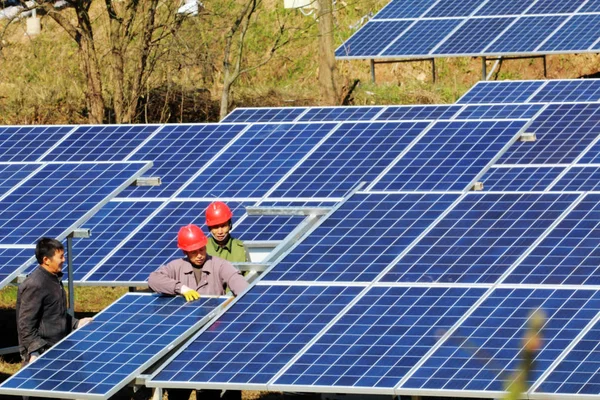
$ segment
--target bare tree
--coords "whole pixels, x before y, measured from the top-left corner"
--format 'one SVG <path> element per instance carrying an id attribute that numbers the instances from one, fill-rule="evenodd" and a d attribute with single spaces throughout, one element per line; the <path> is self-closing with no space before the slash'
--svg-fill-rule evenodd
<path id="1" fill-rule="evenodd" d="M 324 102 L 329 105 L 337 105 L 340 99 L 337 81 L 337 70 L 334 51 L 334 28 L 332 0 L 318 0 L 319 7 L 318 8 L 319 46 L 319 81 L 321 89 L 321 95 Z"/>

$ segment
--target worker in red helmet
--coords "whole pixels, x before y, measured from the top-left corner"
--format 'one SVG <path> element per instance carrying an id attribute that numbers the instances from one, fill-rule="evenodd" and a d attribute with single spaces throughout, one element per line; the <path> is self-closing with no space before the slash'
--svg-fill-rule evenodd
<path id="1" fill-rule="evenodd" d="M 178 233 L 177 242 L 178 246 L 183 252 L 186 257 L 173 260 L 162 266 L 156 271 L 151 273 L 148 280 L 149 287 L 156 292 L 169 295 L 183 295 L 187 301 L 197 300 L 201 295 L 225 295 L 224 286 L 228 287 L 236 296 L 249 286 L 247 282 L 236 268 L 227 260 L 207 254 L 207 238 L 198 226 L 191 224 L 181 228 Z"/>
<path id="2" fill-rule="evenodd" d="M 229 207 L 224 202 L 216 201 L 209 205 L 206 211 L 206 224 L 211 234 L 208 240 L 207 251 L 208 254 L 222 258 L 231 262 L 250 262 L 250 258 L 247 249 L 241 240 L 233 238 L 230 233 L 232 229 L 232 219 L 233 215 Z"/>

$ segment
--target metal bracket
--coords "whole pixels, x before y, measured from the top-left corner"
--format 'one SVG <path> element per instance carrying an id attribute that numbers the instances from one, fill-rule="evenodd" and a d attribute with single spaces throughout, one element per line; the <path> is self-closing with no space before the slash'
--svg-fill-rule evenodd
<path id="1" fill-rule="evenodd" d="M 311 215 L 320 216 L 325 215 L 331 211 L 331 207 L 271 207 L 251 206 L 246 207 L 246 211 L 248 215 L 292 215 L 307 216 Z"/>
<path id="2" fill-rule="evenodd" d="M 243 272 L 245 271 L 264 272 L 270 265 L 270 263 L 262 263 L 242 262 L 236 262 L 232 263 L 238 270 Z"/>
<path id="3" fill-rule="evenodd" d="M 534 133 L 522 133 L 518 140 L 522 142 L 531 142 L 536 141 L 536 134 Z"/>
<path id="4" fill-rule="evenodd" d="M 161 185 L 161 178 L 159 177 L 139 177 L 130 185 L 133 186 L 157 186 Z"/>
<path id="5" fill-rule="evenodd" d="M 483 190 L 484 187 L 483 182 L 476 182 L 471 189 L 471 190 L 475 191 L 479 191 Z"/>

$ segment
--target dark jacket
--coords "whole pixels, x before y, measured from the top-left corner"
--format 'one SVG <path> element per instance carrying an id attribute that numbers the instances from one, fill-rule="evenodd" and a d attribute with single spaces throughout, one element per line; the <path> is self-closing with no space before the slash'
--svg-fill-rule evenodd
<path id="1" fill-rule="evenodd" d="M 21 356 L 25 361 L 29 360 L 29 355 L 35 352 L 41 353 L 62 339 L 77 327 L 78 321 L 67 313 L 67 305 L 66 294 L 61 281 L 62 274 L 58 276 L 49 272 L 40 266 L 29 275 L 19 287 L 17 297 L 16 310 L 18 337 Z"/>

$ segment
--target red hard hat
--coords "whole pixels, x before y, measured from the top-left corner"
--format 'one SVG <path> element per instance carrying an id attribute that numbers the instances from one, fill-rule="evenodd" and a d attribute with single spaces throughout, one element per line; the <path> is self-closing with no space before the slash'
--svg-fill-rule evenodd
<path id="1" fill-rule="evenodd" d="M 179 229 L 177 244 L 179 249 L 186 251 L 192 251 L 197 250 L 207 245 L 207 238 L 199 227 L 193 224 L 189 224 Z"/>
<path id="2" fill-rule="evenodd" d="M 209 205 L 206 211 L 206 225 L 210 227 L 222 224 L 232 219 L 232 213 L 228 206 L 224 203 L 219 201 L 215 201 Z"/>

